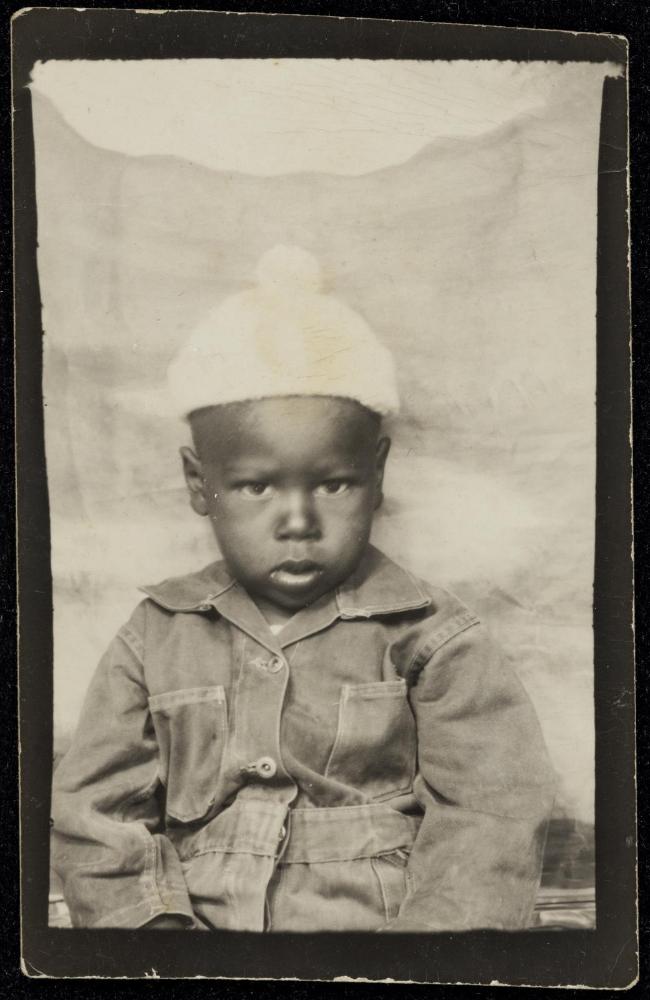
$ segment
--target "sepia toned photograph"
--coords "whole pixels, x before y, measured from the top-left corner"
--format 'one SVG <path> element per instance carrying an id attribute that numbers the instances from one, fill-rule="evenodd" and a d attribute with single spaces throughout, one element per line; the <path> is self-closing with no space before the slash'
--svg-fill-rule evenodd
<path id="1" fill-rule="evenodd" d="M 401 936 L 491 931 L 562 935 L 597 931 L 594 571 L 596 557 L 598 204 L 604 91 L 625 81 L 625 63 L 602 59 L 217 57 L 93 58 L 35 59 L 29 74 L 42 355 L 42 415 L 50 548 L 52 619 L 51 789 L 47 863 L 48 930 L 159 931 L 163 949 L 183 934 L 205 947 L 221 931 L 274 935 L 378 933 L 394 955 Z"/>

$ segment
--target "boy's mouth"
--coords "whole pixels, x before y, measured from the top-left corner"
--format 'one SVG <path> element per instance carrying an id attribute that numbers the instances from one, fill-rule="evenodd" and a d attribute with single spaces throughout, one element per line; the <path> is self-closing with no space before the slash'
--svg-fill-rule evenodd
<path id="1" fill-rule="evenodd" d="M 271 572 L 272 579 L 283 587 L 294 588 L 302 588 L 311 584 L 316 581 L 323 571 L 321 565 L 309 560 L 286 560 L 274 568 Z"/>

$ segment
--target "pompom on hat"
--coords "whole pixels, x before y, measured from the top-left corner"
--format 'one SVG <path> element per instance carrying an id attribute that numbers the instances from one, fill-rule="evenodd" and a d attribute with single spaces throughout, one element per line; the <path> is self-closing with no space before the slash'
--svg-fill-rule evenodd
<path id="1" fill-rule="evenodd" d="M 299 247 L 278 245 L 264 253 L 256 267 L 256 286 L 227 298 L 203 318 L 168 367 L 169 386 L 179 414 L 184 417 L 201 408 L 235 402 L 281 396 L 312 395 L 350 398 L 382 416 L 397 413 L 399 402 L 392 356 L 360 315 L 333 296 L 323 294 L 321 267 L 313 256 Z"/>

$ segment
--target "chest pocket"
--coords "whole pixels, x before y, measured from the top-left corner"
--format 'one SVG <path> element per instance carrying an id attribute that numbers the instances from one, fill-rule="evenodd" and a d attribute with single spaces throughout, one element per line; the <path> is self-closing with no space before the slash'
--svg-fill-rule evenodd
<path id="1" fill-rule="evenodd" d="M 221 767 L 227 735 L 227 710 L 224 686 L 210 686 L 165 692 L 149 698 L 149 704 L 161 754 L 161 779 L 166 788 L 166 812 L 171 817 L 186 822 L 203 818 L 216 800 Z"/>
<path id="2" fill-rule="evenodd" d="M 416 737 L 415 722 L 408 703 L 406 683 L 402 678 L 394 681 L 349 685 L 344 685 L 341 691 L 337 736 L 325 772 L 327 776 L 359 789 L 372 800 L 386 798 L 410 789 L 415 775 L 416 761 Z"/>

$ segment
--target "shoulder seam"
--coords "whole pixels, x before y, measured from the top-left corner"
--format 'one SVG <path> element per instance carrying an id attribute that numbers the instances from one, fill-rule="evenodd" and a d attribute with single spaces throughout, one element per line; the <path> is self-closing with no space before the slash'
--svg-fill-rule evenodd
<path id="1" fill-rule="evenodd" d="M 407 666 L 407 673 L 421 666 L 445 645 L 460 634 L 480 623 L 480 619 L 470 612 L 466 611 L 455 614 L 444 626 L 439 627 L 427 636 L 413 654 Z"/>
<path id="2" fill-rule="evenodd" d="M 143 665 L 144 645 L 141 638 L 134 633 L 127 623 L 118 630 L 117 636 L 121 639 L 136 658 L 141 665 Z"/>

